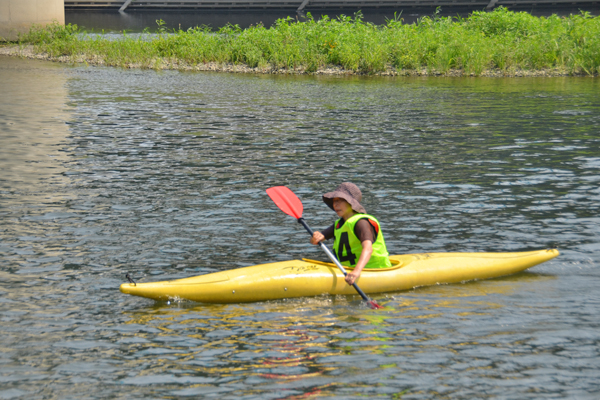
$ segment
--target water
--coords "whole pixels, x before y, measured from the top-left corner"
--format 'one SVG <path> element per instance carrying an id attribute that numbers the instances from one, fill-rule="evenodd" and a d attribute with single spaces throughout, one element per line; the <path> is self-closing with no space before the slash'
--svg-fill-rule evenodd
<path id="1" fill-rule="evenodd" d="M 591 78 L 386 78 L 269 76 L 143 71 L 60 65 L 0 57 L 0 394 L 0 399 L 160 398 L 281 399 L 318 398 L 543 398 L 596 399 L 599 394 L 599 308 L 600 110 L 599 81 Z M 321 297 L 236 305 L 160 303 L 119 293 L 126 272 L 143 281 L 178 278 L 266 262 L 303 257 L 324 258 L 297 223 L 279 211 L 263 191 L 273 185 L 288 185 L 302 198 L 308 223 L 314 228 L 326 227 L 335 218 L 319 197 L 346 179 L 363 188 L 365 209 L 380 218 L 391 253 L 451 251 L 521 251 L 559 245 L 562 255 L 525 273 L 493 280 L 424 288 L 373 296 L 386 309 L 372 311 L 355 296 Z"/>

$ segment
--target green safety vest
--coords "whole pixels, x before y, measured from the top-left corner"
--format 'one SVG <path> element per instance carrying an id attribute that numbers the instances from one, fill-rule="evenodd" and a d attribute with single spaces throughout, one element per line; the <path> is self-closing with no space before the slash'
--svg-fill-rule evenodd
<path id="1" fill-rule="evenodd" d="M 387 268 L 391 267 L 391 263 L 389 259 L 389 254 L 386 247 L 383 235 L 381 231 L 379 222 L 373 216 L 365 214 L 356 214 L 340 225 L 344 221 L 340 219 L 334 224 L 334 253 L 342 265 L 350 267 L 355 267 L 363 248 L 361 243 L 354 232 L 354 227 L 359 220 L 367 218 L 377 233 L 375 241 L 372 245 L 373 251 L 371 256 L 365 268 Z"/>

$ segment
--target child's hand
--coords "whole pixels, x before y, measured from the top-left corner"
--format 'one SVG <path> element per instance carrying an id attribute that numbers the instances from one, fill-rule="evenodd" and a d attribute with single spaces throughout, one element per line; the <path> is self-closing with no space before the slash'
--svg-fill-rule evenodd
<path id="1" fill-rule="evenodd" d="M 324 236 L 321 232 L 317 231 L 315 232 L 314 232 L 312 237 L 311 238 L 310 243 L 314 245 L 317 245 L 326 238 Z"/>
<path id="2" fill-rule="evenodd" d="M 360 272 L 352 271 L 346 275 L 345 280 L 349 285 L 353 285 L 360 275 Z"/>

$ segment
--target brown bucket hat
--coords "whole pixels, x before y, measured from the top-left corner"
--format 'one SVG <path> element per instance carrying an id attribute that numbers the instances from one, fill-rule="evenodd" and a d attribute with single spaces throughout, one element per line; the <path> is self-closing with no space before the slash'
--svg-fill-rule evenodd
<path id="1" fill-rule="evenodd" d="M 366 213 L 365 208 L 359 203 L 362 199 L 362 194 L 359 188 L 355 184 L 348 182 L 343 182 L 332 192 L 327 193 L 323 195 L 323 200 L 333 211 L 333 198 L 341 198 L 347 201 L 351 206 L 353 210 L 359 213 Z"/>

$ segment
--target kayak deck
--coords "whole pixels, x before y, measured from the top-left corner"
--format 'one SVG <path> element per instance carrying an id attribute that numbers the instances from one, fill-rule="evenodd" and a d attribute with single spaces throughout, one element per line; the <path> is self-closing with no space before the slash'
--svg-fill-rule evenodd
<path id="1" fill-rule="evenodd" d="M 320 261 L 302 259 L 258 265 L 170 281 L 143 283 L 125 283 L 120 286 L 121 292 L 157 300 L 180 299 L 210 303 L 239 303 L 328 294 L 335 295 L 347 295 L 356 294 L 355 288 L 347 285 L 341 272 L 334 264 Z M 380 293 L 407 290 L 420 286 L 454 283 L 492 278 L 517 273 L 558 256 L 559 252 L 555 248 L 526 252 L 502 253 L 426 253 L 389 256 L 393 267 L 385 269 L 363 270 L 357 283 L 365 293 Z"/>

